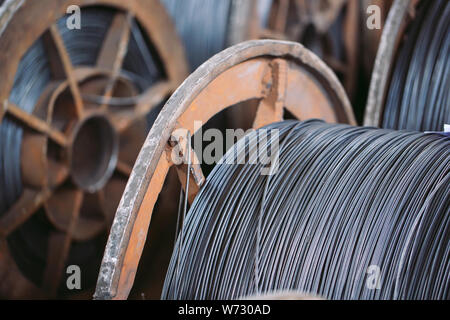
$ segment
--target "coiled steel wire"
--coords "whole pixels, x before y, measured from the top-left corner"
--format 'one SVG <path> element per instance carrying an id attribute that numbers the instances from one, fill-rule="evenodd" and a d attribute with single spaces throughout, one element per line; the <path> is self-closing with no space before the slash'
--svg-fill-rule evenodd
<path id="1" fill-rule="evenodd" d="M 406 33 L 406 39 L 401 47 L 393 70 L 391 83 L 387 95 L 382 126 L 386 128 L 399 129 L 406 129 L 422 131 L 442 131 L 444 124 L 450 123 L 450 104 L 449 99 L 450 75 L 450 27 L 450 2 L 443 0 L 422 1 L 418 7 L 417 14 Z"/>
<path id="2" fill-rule="evenodd" d="M 449 267 L 450 139 L 445 135 L 407 131 L 399 131 L 325 123 L 316 119 L 304 122 L 288 121 L 272 124 L 264 129 L 279 130 L 279 168 L 273 175 L 261 175 L 262 163 L 249 164 L 249 156 L 260 150 L 267 150 L 275 141 L 273 135 L 267 136 L 267 131 L 259 130 L 246 136 L 231 148 L 210 174 L 188 212 L 174 250 L 166 278 L 162 298 L 167 299 L 233 299 L 281 290 L 291 290 L 319 295 L 329 299 L 449 299 Z M 378 268 L 380 272 L 375 281 L 376 286 L 371 286 L 371 267 Z M 248 161 L 244 164 L 232 164 L 243 157 Z"/>
<path id="3" fill-rule="evenodd" d="M 228 28 L 229 17 L 232 3 L 232 0 L 222 0 L 218 1 L 204 0 L 162 0 L 162 2 L 171 16 L 178 32 L 183 41 L 190 66 L 194 70 L 201 64 L 209 58 L 222 50 L 227 46 Z"/>

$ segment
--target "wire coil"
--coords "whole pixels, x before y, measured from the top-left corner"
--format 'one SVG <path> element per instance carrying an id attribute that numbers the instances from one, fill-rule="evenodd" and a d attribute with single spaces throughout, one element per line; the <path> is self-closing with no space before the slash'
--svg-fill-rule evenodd
<path id="1" fill-rule="evenodd" d="M 400 49 L 394 69 L 390 86 L 387 94 L 382 127 L 394 129 L 405 129 L 423 131 L 443 131 L 443 125 L 450 122 L 450 108 L 448 87 L 450 86 L 449 77 L 450 66 L 449 62 L 450 48 L 450 35 L 449 31 L 450 17 L 450 2 L 437 0 L 439 1 L 422 1 L 418 9 L 417 16 L 411 24 L 406 35 L 406 40 Z"/>
<path id="2" fill-rule="evenodd" d="M 229 17 L 232 3 L 232 0 L 211 1 L 209 0 L 191 0 L 187 1 L 171 0 L 162 0 L 162 2 L 173 19 L 177 30 L 183 41 L 191 68 L 193 71 L 206 60 L 226 47 Z"/>
<path id="3" fill-rule="evenodd" d="M 235 156 L 248 158 L 256 147 L 269 148 L 274 139 L 266 137 L 268 131 L 260 130 L 240 140 L 215 167 L 190 208 L 176 244 L 166 278 L 162 299 L 234 299 L 255 294 L 262 294 L 279 290 L 291 290 L 319 295 L 329 299 L 449 299 L 449 226 L 450 139 L 442 135 L 328 124 L 315 120 L 305 122 L 287 121 L 270 125 L 266 129 L 279 130 L 279 169 L 275 174 L 267 176 L 259 174 L 263 164 L 230 164 Z M 379 269 L 379 288 L 369 287 L 367 272 L 372 265 Z"/>

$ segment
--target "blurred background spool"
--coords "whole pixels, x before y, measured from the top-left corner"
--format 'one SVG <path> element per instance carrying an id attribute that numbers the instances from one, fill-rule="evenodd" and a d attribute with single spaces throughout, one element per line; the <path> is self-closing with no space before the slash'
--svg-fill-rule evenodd
<path id="1" fill-rule="evenodd" d="M 274 39 L 298 42 L 314 52 L 326 62 L 338 76 L 352 102 L 358 122 L 362 122 L 371 73 L 381 35 L 381 31 L 392 1 L 388 0 L 229 0 L 219 1 L 197 0 L 182 1 L 174 0 L 162 0 L 163 3 L 170 14 L 184 43 L 192 71 L 213 55 L 229 46 L 249 39 Z M 218 126 L 222 123 L 226 123 L 228 127 L 239 127 L 251 125 L 252 114 L 234 109 L 226 113 L 223 119 L 213 125 Z M 369 15 L 366 8 L 375 4 L 380 10 L 381 29 L 368 30 L 366 23 Z M 255 110 L 256 106 L 252 108 L 242 108 Z"/>
<path id="2" fill-rule="evenodd" d="M 251 38 L 271 38 L 299 42 L 322 58 L 335 72 L 342 83 L 352 103 L 358 122 L 362 122 L 364 107 L 367 97 L 370 77 L 383 26 L 392 1 L 387 0 L 260 0 L 255 2 L 256 10 L 256 22 L 250 28 Z M 366 22 L 369 16 L 367 9 L 374 4 L 379 9 L 381 29 L 368 29 Z"/>
<path id="3" fill-rule="evenodd" d="M 165 99 L 186 75 L 187 69 L 182 46 L 163 8 L 158 1 L 121 1 L 109 0 L 87 1 L 82 0 L 72 1 L 57 0 L 29 1 L 7 0 L 1 5 L 0 20 L 0 67 L 2 78 L 0 89 L 1 112 L 0 118 L 0 295 L 4 298 L 46 298 L 63 297 L 69 294 L 65 284 L 66 265 L 78 265 L 83 272 L 79 297 L 89 297 L 96 278 L 108 231 L 132 167 L 150 126 Z M 66 10 L 73 4 L 81 7 L 81 29 L 68 29 Z"/>
<path id="4" fill-rule="evenodd" d="M 450 6 L 448 1 L 400 1 L 394 2 L 384 29 L 373 72 L 364 121 L 365 125 L 397 129 L 409 129 L 423 131 L 443 131 L 443 125 L 450 122 L 449 85 L 449 14 Z"/>

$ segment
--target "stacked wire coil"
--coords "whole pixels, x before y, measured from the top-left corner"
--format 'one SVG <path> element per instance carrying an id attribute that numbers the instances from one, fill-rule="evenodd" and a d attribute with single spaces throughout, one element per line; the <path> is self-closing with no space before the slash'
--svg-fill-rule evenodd
<path id="1" fill-rule="evenodd" d="M 269 149 L 275 138 L 262 129 L 248 135 L 233 146 L 213 170 L 188 212 L 178 237 L 166 278 L 162 299 L 236 299 L 256 294 L 263 294 L 281 290 L 290 290 L 318 295 L 330 299 L 449 299 L 449 226 L 450 139 L 443 135 L 328 124 L 315 120 L 305 122 L 287 121 L 270 125 L 263 129 L 278 130 L 279 141 L 278 168 L 269 175 L 260 175 L 265 164 L 247 163 L 256 148 Z M 370 285 L 370 271 L 379 270 L 374 286 Z M 243 157 L 248 161 L 243 164 L 235 161 Z"/>

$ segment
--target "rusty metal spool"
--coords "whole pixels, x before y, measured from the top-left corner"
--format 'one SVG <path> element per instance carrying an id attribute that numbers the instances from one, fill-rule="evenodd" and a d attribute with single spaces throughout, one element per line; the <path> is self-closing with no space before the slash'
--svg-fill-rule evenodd
<path id="1" fill-rule="evenodd" d="M 194 151 L 187 148 L 186 137 L 176 135 L 177 129 L 194 134 L 194 121 L 200 121 L 204 124 L 216 114 L 243 101 L 256 100 L 259 105 L 253 126 L 257 128 L 283 119 L 284 111 L 288 111 L 294 118 L 301 119 L 319 118 L 330 122 L 355 123 L 350 103 L 341 85 L 332 71 L 316 56 L 299 44 L 290 42 L 271 40 L 246 41 L 227 49 L 211 58 L 195 71 L 174 93 L 163 108 L 150 132 L 134 167 L 118 209 L 113 223 L 98 279 L 95 298 L 100 299 L 126 299 L 133 285 L 154 209 L 170 168 L 175 167 L 183 187 L 186 183 L 186 165 L 175 166 L 170 159 L 171 149 L 178 145 L 181 149 L 184 156 L 195 157 Z M 204 179 L 203 173 L 199 165 L 194 165 L 190 170 L 188 199 L 192 202 Z M 177 201 L 178 195 L 172 195 L 173 202 Z"/>
<path id="2" fill-rule="evenodd" d="M 250 15 L 251 9 L 256 0 L 222 0 L 218 1 L 204 0 L 191 0 L 187 1 L 169 0 L 161 0 L 173 20 L 177 30 L 183 41 L 189 62 L 192 70 L 194 70 L 210 57 L 229 46 L 249 39 L 249 29 L 251 25 Z"/>
<path id="3" fill-rule="evenodd" d="M 82 290 L 94 284 L 108 229 L 137 155 L 148 131 L 147 114 L 162 103 L 186 76 L 187 68 L 183 48 L 164 8 L 157 0 L 140 1 L 98 0 L 7 0 L 2 4 L 0 19 L 0 68 L 2 76 L 0 87 L 0 126 L 13 126 L 21 136 L 18 147 L 20 157 L 18 165 L 21 185 L 13 203 L 6 203 L 5 211 L 0 213 L 0 296 L 10 298 L 40 298 L 66 295 L 64 274 L 66 264 L 82 264 Z M 75 44 L 66 41 L 65 18 L 66 10 L 71 4 L 81 7 L 81 29 L 72 32 L 83 32 L 83 13 L 92 10 L 107 10 L 111 20 L 99 47 L 97 58 L 91 66 L 73 60 L 71 53 Z M 24 108 L 13 101 L 11 94 L 14 88 L 16 98 L 30 93 L 15 91 L 16 75 L 24 57 L 38 46 L 44 48 L 48 61 L 49 81 L 43 89 L 35 104 Z M 145 52 L 149 53 L 158 69 L 159 77 L 143 88 L 130 77 L 134 59 L 132 46 L 138 45 L 137 37 L 146 44 Z M 8 186 L 0 193 L 5 194 L 10 191 Z M 82 54 L 87 47 L 77 47 Z M 0 152 L 10 152 L 7 145 Z M 88 271 L 93 275 L 89 280 Z M 102 30 L 94 29 L 94 34 Z"/>
<path id="4" fill-rule="evenodd" d="M 385 25 L 388 13 L 391 6 L 394 0 L 362 0 L 361 9 L 361 20 L 365 22 L 368 17 L 367 9 L 372 5 L 376 5 L 380 9 L 381 17 L 381 29 L 370 29 L 366 27 L 361 28 L 361 44 L 364 53 L 362 58 L 361 57 L 364 70 L 369 80 L 372 73 L 373 67 L 382 35 L 383 27 Z"/>
<path id="5" fill-rule="evenodd" d="M 393 81 L 395 68 L 398 64 L 399 55 L 408 38 L 408 34 L 414 25 L 414 22 L 419 19 L 420 6 L 426 3 L 419 0 L 395 0 L 391 8 L 383 32 L 374 67 L 371 80 L 369 94 L 366 106 L 364 121 L 364 125 L 370 126 L 383 127 L 383 120 L 388 96 L 390 89 L 394 84 Z M 442 130 L 442 128 L 422 128 L 425 130 Z M 425 56 L 423 61 L 418 62 L 425 65 Z M 437 25 L 438 21 L 434 21 L 433 25 Z M 420 130 L 420 128 L 412 128 L 410 129 Z M 395 94 L 402 95 L 401 91 Z M 429 35 L 430 40 L 434 35 Z M 427 106 L 427 108 L 433 108 L 433 106 Z M 420 79 L 424 75 L 419 75 Z M 428 48 L 427 52 L 432 50 Z M 404 91 L 404 88 L 399 89 Z"/>

